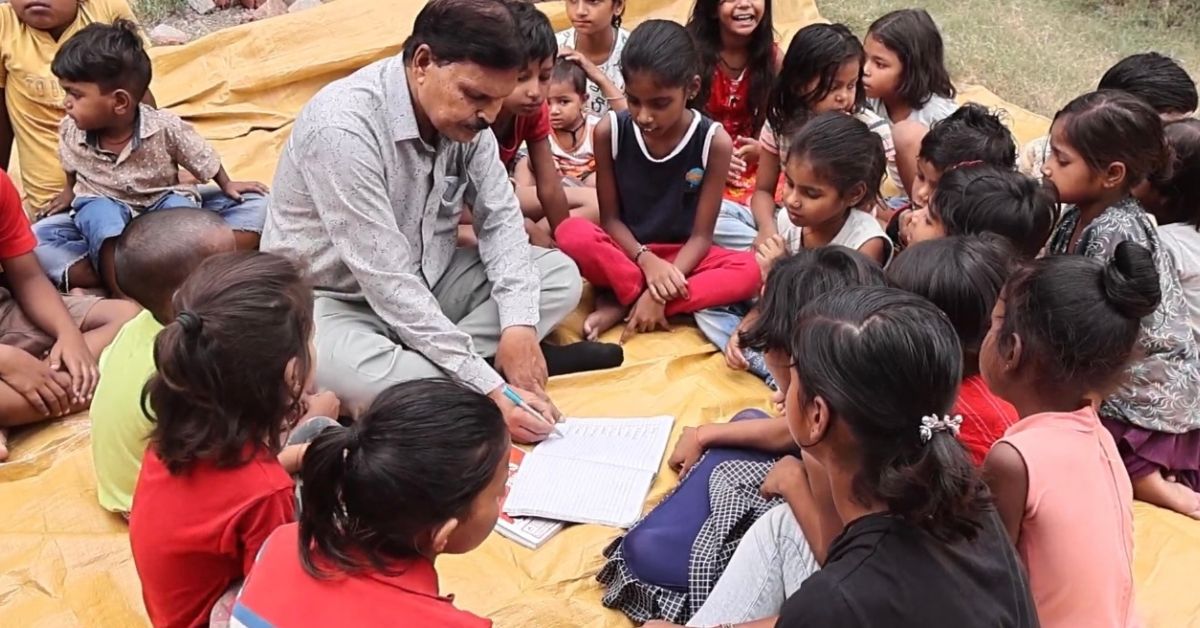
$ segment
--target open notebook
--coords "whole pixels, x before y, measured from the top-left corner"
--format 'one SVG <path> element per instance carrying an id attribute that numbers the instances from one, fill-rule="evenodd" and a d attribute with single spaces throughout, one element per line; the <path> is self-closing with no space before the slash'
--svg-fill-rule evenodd
<path id="1" fill-rule="evenodd" d="M 646 418 L 620 418 L 570 419 L 559 426 L 562 437 L 549 439 L 535 447 L 523 460 L 505 504 L 505 512 L 514 517 L 528 517 L 629 528 L 640 517 L 643 505 L 666 449 L 674 418 L 669 416 Z"/>

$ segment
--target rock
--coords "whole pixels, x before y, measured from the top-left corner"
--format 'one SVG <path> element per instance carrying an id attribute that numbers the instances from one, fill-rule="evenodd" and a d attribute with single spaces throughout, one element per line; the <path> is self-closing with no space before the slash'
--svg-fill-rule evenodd
<path id="1" fill-rule="evenodd" d="M 203 15 L 210 13 L 216 9 L 216 6 L 213 0 L 187 0 L 187 4 L 197 13 Z"/>
<path id="2" fill-rule="evenodd" d="M 157 45 L 181 45 L 186 43 L 190 40 L 190 36 L 181 30 L 172 26 L 165 24 L 160 24 L 150 31 L 149 36 L 152 42 Z"/>
<path id="3" fill-rule="evenodd" d="M 267 0 L 267 2 L 258 7 L 252 14 L 252 21 L 256 21 L 286 14 L 288 11 L 288 4 L 282 0 Z"/>
<path id="4" fill-rule="evenodd" d="M 319 6 L 323 4 L 322 0 L 295 0 L 288 10 L 289 13 L 294 13 Z"/>

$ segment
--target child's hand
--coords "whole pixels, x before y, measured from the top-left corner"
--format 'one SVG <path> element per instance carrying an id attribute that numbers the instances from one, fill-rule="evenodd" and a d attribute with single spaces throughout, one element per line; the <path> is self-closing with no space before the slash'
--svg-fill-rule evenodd
<path id="1" fill-rule="evenodd" d="M 668 459 L 668 466 L 677 471 L 681 478 L 685 476 L 703 454 L 704 448 L 700 442 L 698 428 L 692 427 L 685 427 L 673 451 Z"/>
<path id="2" fill-rule="evenodd" d="M 70 209 L 75 198 L 73 187 L 68 186 L 58 194 L 44 207 L 35 214 L 35 219 L 38 220 L 61 213 Z"/>
<path id="3" fill-rule="evenodd" d="M 768 238 L 758 245 L 756 252 L 756 260 L 759 266 L 763 281 L 765 282 L 771 268 L 778 259 L 786 254 L 786 245 L 781 235 L 776 234 Z"/>
<path id="4" fill-rule="evenodd" d="M 735 139 L 735 147 L 731 159 L 728 180 L 733 182 L 743 177 L 752 164 L 757 163 L 759 156 L 759 150 L 760 146 L 758 141 L 750 138 L 740 136 Z"/>
<path id="5" fill-rule="evenodd" d="M 645 277 L 648 291 L 655 300 L 662 304 L 679 298 L 687 299 L 689 295 L 686 277 L 677 267 L 648 251 L 642 254 L 639 263 Z"/>
<path id="6" fill-rule="evenodd" d="M 732 334 L 723 351 L 725 360 L 728 367 L 734 370 L 747 370 L 749 365 L 740 347 L 740 333 L 743 325 L 739 324 Z"/>
<path id="7" fill-rule="evenodd" d="M 243 201 L 242 193 L 256 193 L 264 195 L 269 194 L 269 188 L 263 183 L 252 181 L 229 181 L 221 186 L 221 191 L 238 203 Z"/>
<path id="8" fill-rule="evenodd" d="M 75 403 L 82 404 L 91 399 L 99 380 L 97 361 L 84 341 L 80 333 L 62 335 L 51 349 L 46 360 L 52 370 L 65 370 L 70 376 L 73 399 Z"/>
<path id="9" fill-rule="evenodd" d="M 588 78 L 595 82 L 601 82 L 596 80 L 597 75 L 604 76 L 602 71 L 584 55 L 572 48 L 565 46 L 560 46 L 558 56 L 561 59 L 576 63 L 583 69 Z"/>
<path id="10" fill-rule="evenodd" d="M 623 344 L 637 333 L 644 333 L 659 330 L 670 331 L 670 326 L 665 316 L 665 305 L 652 296 L 648 289 L 638 299 L 625 319 L 627 323 L 620 340 L 620 344 Z"/>
<path id="11" fill-rule="evenodd" d="M 0 344 L 0 379 L 15 390 L 40 414 L 45 417 L 55 417 L 67 415 L 72 409 L 70 390 L 72 382 L 67 374 L 54 371 L 49 365 L 22 350 Z"/>
<path id="12" fill-rule="evenodd" d="M 788 455 L 781 458 L 776 462 L 764 479 L 760 489 L 762 495 L 767 498 L 776 497 L 784 497 L 799 487 L 807 487 L 807 474 L 803 463 L 798 457 Z"/>

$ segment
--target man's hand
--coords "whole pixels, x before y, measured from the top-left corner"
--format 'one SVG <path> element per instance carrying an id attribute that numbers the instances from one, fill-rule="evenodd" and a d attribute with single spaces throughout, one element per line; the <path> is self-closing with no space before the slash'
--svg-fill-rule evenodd
<path id="1" fill-rule="evenodd" d="M 83 404 L 91 399 L 99 380 L 97 361 L 90 351 L 80 333 L 76 332 L 61 335 L 50 351 L 46 360 L 51 370 L 65 370 L 70 376 L 73 401 L 78 404 Z"/>
<path id="2" fill-rule="evenodd" d="M 799 458 L 789 455 L 779 459 L 774 465 L 765 478 L 761 486 L 761 494 L 765 497 L 782 497 L 786 499 L 788 495 L 798 488 L 806 488 L 808 480 L 804 464 Z"/>
<path id="3" fill-rule="evenodd" d="M 642 254 L 638 264 L 645 277 L 648 292 L 654 299 L 663 304 L 676 299 L 687 299 L 689 295 L 687 280 L 683 272 L 673 264 L 648 251 Z"/>
<path id="4" fill-rule="evenodd" d="M 520 443 L 534 443 L 542 441 L 550 435 L 554 427 L 549 421 L 557 422 L 561 420 L 561 412 L 547 399 L 529 390 L 509 385 L 512 389 L 532 408 L 542 415 L 547 421 L 539 419 L 515 404 L 504 395 L 502 386 L 488 394 L 499 407 L 513 439 Z"/>
<path id="5" fill-rule="evenodd" d="M 45 206 L 35 214 L 35 219 L 39 220 L 70 210 L 75 197 L 73 186 L 68 186 L 59 193 Z"/>
<path id="6" fill-rule="evenodd" d="M 652 296 L 648 289 L 638 299 L 626 317 L 626 325 L 619 342 L 623 344 L 637 333 L 644 333 L 657 330 L 670 331 L 670 326 L 665 314 L 665 305 Z"/>
<path id="7" fill-rule="evenodd" d="M 692 427 L 685 427 L 673 451 L 668 459 L 669 466 L 678 472 L 681 478 L 686 475 L 704 453 L 704 448 L 700 441 L 698 428 Z"/>
<path id="8" fill-rule="evenodd" d="M 265 195 L 269 193 L 269 189 L 265 184 L 254 181 L 229 181 L 221 186 L 221 191 L 235 201 L 242 202 L 244 193 L 255 193 Z"/>
<path id="9" fill-rule="evenodd" d="M 515 326 L 504 329 L 501 334 L 494 361 L 496 370 L 513 386 L 536 392 L 537 397 L 548 401 L 545 391 L 545 387 L 548 380 L 548 372 L 544 355 L 541 349 L 535 328 L 527 326 Z"/>
<path id="10" fill-rule="evenodd" d="M 72 408 L 70 390 L 72 382 L 69 375 L 52 370 L 48 364 L 17 348 L 0 345 L 0 379 L 17 391 L 38 413 L 47 418 L 63 416 L 69 413 Z"/>

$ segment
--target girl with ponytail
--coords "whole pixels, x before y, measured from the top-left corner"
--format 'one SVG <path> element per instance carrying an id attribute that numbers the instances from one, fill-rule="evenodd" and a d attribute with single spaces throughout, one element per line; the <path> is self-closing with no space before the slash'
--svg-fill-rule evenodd
<path id="1" fill-rule="evenodd" d="M 1117 386 L 1135 350 L 1142 319 L 1153 314 L 1161 299 L 1159 277 L 1151 251 L 1131 242 L 1122 242 L 1108 264 L 1082 256 L 1047 257 L 1031 263 L 1009 280 L 993 310 L 991 329 L 983 344 L 980 360 L 982 373 L 992 391 L 1012 403 L 1022 417 L 991 450 L 983 468 L 1003 521 L 1026 566 L 1040 621 L 1045 628 L 1078 626 L 1121 627 L 1136 625 L 1131 567 L 1133 489 L 1114 438 L 1102 424 L 1092 400 L 1104 398 Z"/>
<path id="2" fill-rule="evenodd" d="M 286 431 L 308 410 L 312 380 L 313 294 L 295 262 L 266 252 L 236 252 L 212 256 L 199 265 L 174 295 L 171 306 L 177 317 L 156 338 L 154 352 L 156 371 L 143 390 L 142 407 L 154 424 L 134 494 L 130 522 L 130 542 L 149 617 L 155 626 L 205 626 L 223 594 L 249 571 L 261 544 L 275 528 L 294 519 L 293 482 L 278 458 Z"/>
<path id="3" fill-rule="evenodd" d="M 438 555 L 466 553 L 483 542 L 496 524 L 508 474 L 510 440 L 500 410 L 488 397 L 445 378 L 400 383 L 382 393 L 356 424 L 348 428 L 324 430 L 310 445 L 303 460 L 301 494 L 303 509 L 298 523 L 282 526 L 268 539 L 234 609 L 233 618 L 248 626 L 351 625 L 371 626 L 491 626 L 490 621 L 454 608 L 451 599 L 439 595 L 435 562 Z"/>
<path id="4" fill-rule="evenodd" d="M 1037 626 L 1037 618 L 1016 552 L 964 447 L 956 437 L 962 418 L 950 415 L 964 367 L 958 335 L 947 316 L 926 299 L 895 288 L 859 286 L 826 293 L 804 307 L 790 343 L 792 385 L 787 390 L 786 420 L 802 455 L 781 457 L 762 485 L 763 494 L 782 497 L 786 503 L 767 513 L 747 531 L 715 589 L 689 625 L 702 626 L 745 623 L 754 627 L 863 626 L 915 627 L 988 626 L 1023 628 Z"/>

